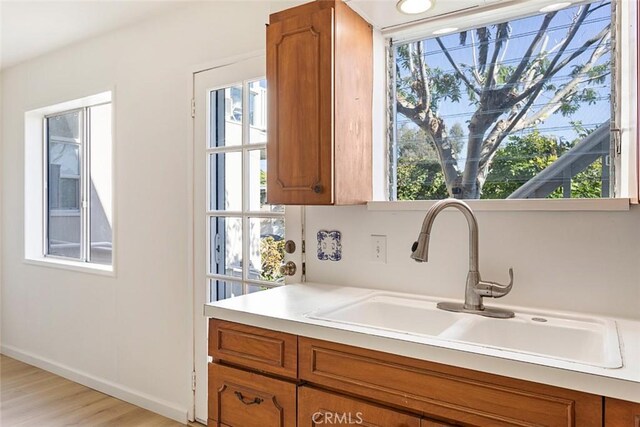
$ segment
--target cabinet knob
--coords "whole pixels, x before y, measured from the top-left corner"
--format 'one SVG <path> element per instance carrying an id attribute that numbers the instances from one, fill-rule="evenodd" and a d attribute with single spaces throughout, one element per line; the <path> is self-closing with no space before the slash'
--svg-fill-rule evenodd
<path id="1" fill-rule="evenodd" d="M 317 184 L 313 186 L 313 191 L 318 194 L 322 192 L 323 190 L 323 189 L 322 185 L 318 184 Z"/>
<path id="2" fill-rule="evenodd" d="M 289 276 L 293 276 L 296 272 L 297 268 L 296 264 L 293 261 L 289 261 L 285 264 L 281 265 L 279 270 L 281 275 Z"/>

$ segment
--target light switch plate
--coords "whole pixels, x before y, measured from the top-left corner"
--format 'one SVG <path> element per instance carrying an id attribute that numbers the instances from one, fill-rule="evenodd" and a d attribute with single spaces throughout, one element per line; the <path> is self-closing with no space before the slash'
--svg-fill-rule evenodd
<path id="1" fill-rule="evenodd" d="M 377 263 L 381 263 L 386 264 L 387 260 L 386 247 L 386 235 L 371 235 L 371 261 Z"/>

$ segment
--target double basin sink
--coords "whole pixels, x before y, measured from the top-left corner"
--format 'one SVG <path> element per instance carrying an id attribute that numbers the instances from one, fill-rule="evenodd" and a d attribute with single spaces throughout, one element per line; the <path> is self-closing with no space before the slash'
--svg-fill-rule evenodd
<path id="1" fill-rule="evenodd" d="M 363 328 L 432 339 L 444 343 L 456 343 L 515 354 L 531 358 L 534 363 L 541 358 L 611 369 L 620 368 L 623 364 L 615 321 L 601 318 L 556 314 L 551 315 L 519 310 L 513 319 L 494 319 L 471 314 L 443 311 L 436 307 L 437 301 L 428 298 L 403 296 L 384 292 L 376 292 L 363 299 L 347 302 L 340 305 L 306 314 L 311 319 Z"/>

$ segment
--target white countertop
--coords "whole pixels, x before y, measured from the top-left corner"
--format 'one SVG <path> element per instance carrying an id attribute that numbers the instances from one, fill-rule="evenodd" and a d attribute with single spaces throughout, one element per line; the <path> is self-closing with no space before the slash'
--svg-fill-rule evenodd
<path id="1" fill-rule="evenodd" d="M 614 318 L 618 329 L 623 364 L 622 368 L 610 369 L 571 363 L 499 350 L 475 345 L 464 344 L 428 337 L 422 337 L 310 318 L 304 315 L 320 309 L 331 307 L 346 301 L 364 298 L 380 290 L 306 283 L 289 285 L 204 305 L 205 316 L 288 333 L 439 363 L 611 397 L 640 403 L 640 321 Z M 508 307 L 517 313 L 526 309 L 517 307 Z M 552 313 L 545 310 L 538 310 L 542 313 Z M 395 293 L 406 297 L 411 295 Z M 439 297 L 439 301 L 448 301 Z"/>

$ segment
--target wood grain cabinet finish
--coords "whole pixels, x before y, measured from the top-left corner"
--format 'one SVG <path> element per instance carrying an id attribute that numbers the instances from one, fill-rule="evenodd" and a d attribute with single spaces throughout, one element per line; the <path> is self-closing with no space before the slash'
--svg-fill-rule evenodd
<path id="1" fill-rule="evenodd" d="M 209 354 L 216 361 L 220 361 L 294 379 L 297 379 L 297 336 L 265 329 L 214 319 L 210 319 L 209 330 Z"/>
<path id="2" fill-rule="evenodd" d="M 564 426 L 589 427 L 602 426 L 602 397 L 594 395 L 452 367 L 344 345 L 299 337 L 299 367 L 300 379 L 314 385 L 355 395 L 396 407 L 418 412 L 428 417 L 446 420 L 468 426 Z"/>
<path id="3" fill-rule="evenodd" d="M 267 199 L 270 204 L 324 205 L 364 203 L 372 198 L 372 156 L 371 141 L 372 119 L 372 30 L 370 25 L 340 0 L 319 0 L 270 15 L 267 36 L 268 129 Z"/>
<path id="4" fill-rule="evenodd" d="M 403 413 L 359 400 L 303 386 L 298 388 L 298 427 L 316 427 L 325 425 L 340 426 L 346 426 L 357 425 L 369 427 L 421 427 L 420 417 Z"/>
<path id="5" fill-rule="evenodd" d="M 258 374 L 217 364 L 209 364 L 208 386 L 209 390 L 209 427 L 218 426 L 241 427 L 296 427 L 296 384 L 271 378 Z"/>
<path id="6" fill-rule="evenodd" d="M 636 403 L 609 398 L 605 398 L 605 426 L 609 427 L 640 427 L 640 403 Z"/>

